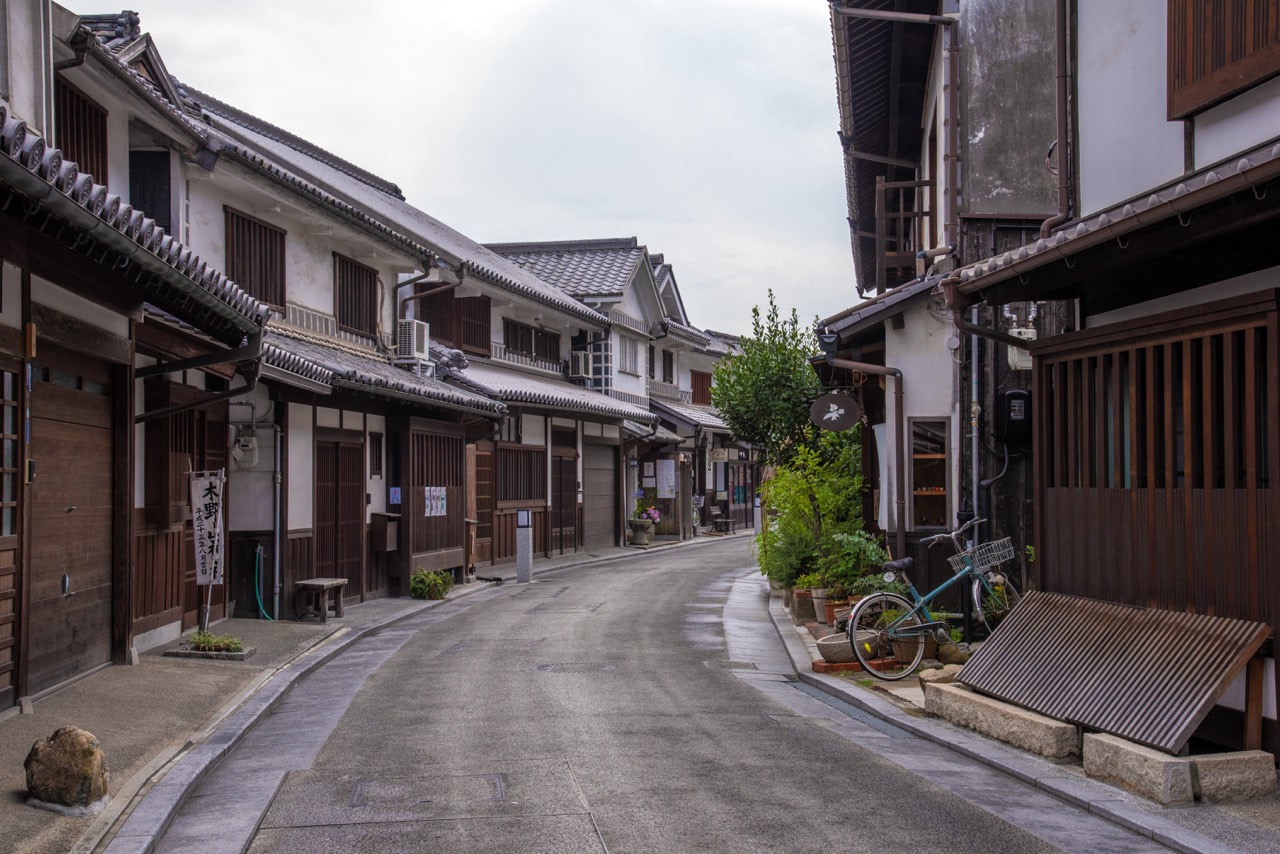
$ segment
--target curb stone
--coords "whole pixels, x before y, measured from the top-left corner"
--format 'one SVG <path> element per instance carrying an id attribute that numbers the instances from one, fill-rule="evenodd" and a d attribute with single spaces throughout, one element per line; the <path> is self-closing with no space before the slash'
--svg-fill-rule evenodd
<path id="1" fill-rule="evenodd" d="M 1206 852 L 1234 852 L 1238 850 L 1154 815 L 1144 803 L 1122 791 L 1083 778 L 1069 777 L 1055 771 L 1053 764 L 1035 762 L 998 742 L 927 718 L 917 717 L 867 691 L 852 688 L 840 678 L 811 672 L 812 659 L 804 641 L 786 615 L 780 600 L 769 598 L 768 606 L 771 619 L 786 649 L 799 680 L 913 734 L 1008 775 L 1125 828 L 1185 854 L 1202 854 Z"/>

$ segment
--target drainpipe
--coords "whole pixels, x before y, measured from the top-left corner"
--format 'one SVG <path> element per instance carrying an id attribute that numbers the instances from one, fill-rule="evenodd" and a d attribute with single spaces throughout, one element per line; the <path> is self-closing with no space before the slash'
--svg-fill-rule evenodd
<path id="1" fill-rule="evenodd" d="M 970 470 L 973 515 L 978 516 L 979 506 L 980 472 L 980 460 L 979 425 L 981 409 L 980 398 L 980 381 L 979 338 L 975 333 L 970 335 L 971 358 L 970 362 L 971 378 L 971 402 L 970 406 L 971 446 L 971 463 Z M 974 528 L 974 543 L 982 543 L 981 524 Z M 972 323 L 976 328 L 978 317 L 978 309 L 975 305 L 971 311 Z"/>
<path id="2" fill-rule="evenodd" d="M 900 559 L 906 556 L 906 526 L 905 439 L 904 383 L 902 371 L 896 368 L 837 358 L 829 352 L 826 356 L 827 363 L 834 367 L 858 371 L 864 373 L 890 377 L 894 378 L 896 464 L 895 469 L 895 500 L 896 550 L 895 559 Z"/>
<path id="3" fill-rule="evenodd" d="M 54 71 L 61 71 L 82 65 L 90 49 L 91 39 L 95 38 L 86 27 L 79 27 L 69 40 L 68 45 L 74 52 L 73 57 L 54 63 Z"/>
<path id="4" fill-rule="evenodd" d="M 1067 156 L 1068 116 L 1068 86 L 1069 82 L 1067 45 L 1068 0 L 1055 0 L 1056 4 L 1056 113 L 1056 155 L 1058 175 L 1058 213 L 1043 222 L 1040 229 L 1040 238 L 1047 239 L 1055 228 L 1069 220 L 1071 189 L 1069 175 L 1069 164 Z"/>
<path id="5" fill-rule="evenodd" d="M 277 423 L 273 423 L 274 439 L 273 504 L 273 620 L 280 621 L 281 573 L 282 525 L 282 458 L 283 428 Z"/>

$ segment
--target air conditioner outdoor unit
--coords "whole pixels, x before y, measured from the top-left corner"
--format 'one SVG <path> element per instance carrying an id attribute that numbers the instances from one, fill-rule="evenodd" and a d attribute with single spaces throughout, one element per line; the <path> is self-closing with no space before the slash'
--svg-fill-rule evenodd
<path id="1" fill-rule="evenodd" d="M 397 355 L 399 359 L 414 359 L 425 360 L 429 359 L 429 324 L 420 320 L 402 319 L 397 321 Z"/>
<path id="2" fill-rule="evenodd" d="M 574 351 L 570 353 L 570 359 L 569 374 L 571 378 L 580 379 L 589 379 L 592 375 L 592 361 L 590 352 L 580 351 Z"/>
<path id="3" fill-rule="evenodd" d="M 433 378 L 435 375 L 435 364 L 428 359 L 406 359 L 394 359 L 393 364 L 398 367 L 409 371 L 422 378 Z"/>

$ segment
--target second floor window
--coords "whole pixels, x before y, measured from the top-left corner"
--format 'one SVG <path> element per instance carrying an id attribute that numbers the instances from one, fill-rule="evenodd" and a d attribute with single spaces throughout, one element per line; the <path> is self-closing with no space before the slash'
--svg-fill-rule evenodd
<path id="1" fill-rule="evenodd" d="M 663 374 L 662 381 L 672 385 L 675 381 L 675 356 L 674 352 L 668 350 L 662 352 L 662 358 L 663 366 L 662 370 Z"/>
<path id="2" fill-rule="evenodd" d="M 619 370 L 626 373 L 639 374 L 640 370 L 639 359 L 639 342 L 633 339 L 622 337 L 619 342 Z"/>
<path id="3" fill-rule="evenodd" d="M 108 181 L 107 112 L 60 78 L 55 83 L 55 116 L 57 144 L 66 159 L 76 162 L 81 173 L 91 173 L 99 184 L 107 185 Z"/>
<path id="4" fill-rule="evenodd" d="M 485 356 L 490 355 L 490 322 L 491 308 L 490 299 L 485 296 L 459 298 L 449 291 L 434 295 L 419 302 L 416 311 L 419 318 L 429 323 L 431 337 L 438 342 L 467 352 Z"/>
<path id="5" fill-rule="evenodd" d="M 339 327 L 344 330 L 370 336 L 377 335 L 378 271 L 335 252 L 333 256 L 334 267 L 335 315 Z"/>
<path id="6" fill-rule="evenodd" d="M 282 308 L 285 304 L 285 231 L 228 207 L 225 209 L 226 229 L 226 273 L 243 289 L 256 298 L 271 305 Z"/>
<path id="7" fill-rule="evenodd" d="M 648 345 L 647 352 L 647 360 L 646 364 L 647 368 L 647 377 L 651 380 L 655 378 L 655 347 L 652 345 Z"/>
<path id="8" fill-rule="evenodd" d="M 507 319 L 504 322 L 504 343 L 507 351 L 550 361 L 560 361 L 560 334 L 533 327 L 528 325 Z"/>
<path id="9" fill-rule="evenodd" d="M 691 370 L 692 401 L 694 404 L 710 406 L 712 402 L 711 396 L 712 374 L 707 372 Z"/>
<path id="10" fill-rule="evenodd" d="M 1222 3 L 1213 4 L 1197 0 L 1168 0 L 1168 116 L 1170 120 L 1185 118 L 1280 73 L 1280 13 L 1274 2 L 1238 2 L 1228 5 L 1226 14 L 1221 9 Z"/>

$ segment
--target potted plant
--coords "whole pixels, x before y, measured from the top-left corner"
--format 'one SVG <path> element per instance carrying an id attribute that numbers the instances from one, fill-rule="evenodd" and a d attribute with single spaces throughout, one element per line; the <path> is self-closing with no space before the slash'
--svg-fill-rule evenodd
<path id="1" fill-rule="evenodd" d="M 808 572 L 795 577 L 792 598 L 793 621 L 800 625 L 808 619 L 818 620 L 819 616 L 814 604 L 814 589 L 821 590 L 824 600 L 826 594 L 821 575 L 815 572 Z"/>
<path id="2" fill-rule="evenodd" d="M 444 571 L 434 571 L 420 570 L 411 574 L 410 579 L 409 590 L 411 598 L 437 600 L 444 599 L 453 583 L 452 574 Z"/>
<path id="3" fill-rule="evenodd" d="M 645 501 L 642 489 L 636 491 L 636 501 L 632 516 L 628 523 L 632 536 L 632 544 L 639 546 L 649 545 L 654 525 L 660 520 L 661 516 L 660 512 L 656 506 Z"/>

